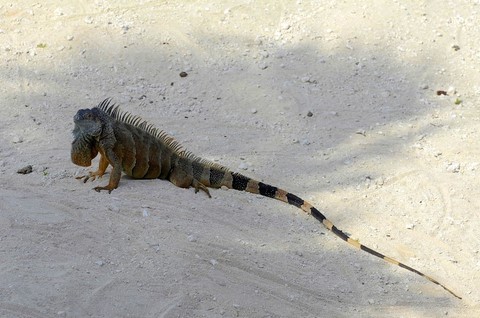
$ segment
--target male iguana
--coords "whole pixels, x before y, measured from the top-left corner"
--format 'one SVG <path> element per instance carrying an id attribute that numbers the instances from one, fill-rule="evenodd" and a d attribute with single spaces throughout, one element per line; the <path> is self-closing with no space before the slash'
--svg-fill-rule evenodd
<path id="1" fill-rule="evenodd" d="M 308 202 L 297 196 L 284 190 L 231 171 L 224 166 L 202 159 L 183 149 L 180 144 L 163 131 L 156 128 L 139 117 L 121 111 L 114 105 L 110 105 L 110 99 L 106 99 L 97 106 L 91 109 L 80 109 L 74 117 L 75 126 L 73 131 L 74 139 L 72 143 L 71 158 L 73 163 L 82 166 L 90 166 L 93 159 L 100 153 L 99 169 L 84 176 L 76 177 L 85 181 L 103 176 L 109 164 L 113 167 L 108 184 L 104 186 L 98 186 L 94 188 L 97 192 L 104 190 L 110 192 L 118 187 L 122 171 L 132 178 L 152 178 L 167 179 L 175 185 L 184 188 L 194 187 L 196 192 L 202 190 L 210 197 L 209 188 L 219 188 L 223 186 L 228 188 L 257 194 L 276 199 L 295 206 L 317 219 L 329 230 L 346 242 L 368 253 L 423 277 L 442 287 L 456 297 L 461 298 L 451 290 L 433 278 L 411 267 L 384 255 L 356 241 L 339 229 L 318 210 Z"/>

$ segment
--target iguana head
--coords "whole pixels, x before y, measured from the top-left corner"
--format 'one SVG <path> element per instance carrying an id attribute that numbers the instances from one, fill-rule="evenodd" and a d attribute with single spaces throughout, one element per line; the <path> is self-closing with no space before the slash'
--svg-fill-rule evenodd
<path id="1" fill-rule="evenodd" d="M 74 139 L 72 143 L 71 156 L 72 162 L 81 166 L 90 166 L 92 158 L 95 158 L 98 153 L 95 143 L 102 134 L 104 123 L 102 111 L 96 108 L 91 109 L 82 109 L 78 111 L 74 117 L 74 122 L 75 126 L 73 132 L 72 131 Z"/>
<path id="2" fill-rule="evenodd" d="M 80 109 L 74 117 L 75 128 L 73 132 L 76 139 L 78 135 L 85 137 L 89 136 L 95 138 L 100 136 L 104 125 L 103 116 L 102 111 L 97 108 L 93 108 L 91 109 Z"/>

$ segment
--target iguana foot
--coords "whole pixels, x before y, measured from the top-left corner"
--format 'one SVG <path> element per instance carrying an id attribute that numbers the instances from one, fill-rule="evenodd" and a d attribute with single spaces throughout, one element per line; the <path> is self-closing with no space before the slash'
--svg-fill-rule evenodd
<path id="1" fill-rule="evenodd" d="M 198 193 L 200 189 L 201 190 L 205 192 L 210 199 L 211 197 L 211 196 L 208 189 L 205 185 L 200 182 L 196 180 L 193 180 L 192 184 L 195 189 L 195 193 Z"/>
<path id="2" fill-rule="evenodd" d="M 100 186 L 93 188 L 96 192 L 101 192 L 102 190 L 106 190 L 110 194 L 115 188 L 112 187 L 108 185 L 106 186 L 100 187 Z"/>
<path id="3" fill-rule="evenodd" d="M 82 181 L 85 183 L 90 179 L 93 181 L 97 179 L 98 178 L 102 178 L 105 173 L 105 172 L 100 171 L 96 170 L 98 171 L 92 172 L 91 171 L 87 174 L 89 175 L 85 175 L 76 177 L 76 179 L 84 180 Z"/>

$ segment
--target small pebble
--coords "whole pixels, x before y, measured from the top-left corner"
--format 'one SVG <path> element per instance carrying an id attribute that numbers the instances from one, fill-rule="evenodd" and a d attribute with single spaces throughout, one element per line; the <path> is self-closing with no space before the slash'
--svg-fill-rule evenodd
<path id="1" fill-rule="evenodd" d="M 446 169 L 448 172 L 457 173 L 459 172 L 461 167 L 459 163 L 453 162 L 447 165 Z"/>
<path id="2" fill-rule="evenodd" d="M 311 142 L 309 140 L 305 139 L 304 138 L 301 142 L 302 145 L 307 146 L 311 144 Z"/>
<path id="3" fill-rule="evenodd" d="M 474 171 L 478 169 L 479 163 L 477 162 L 474 162 L 467 164 L 467 167 L 466 165 L 467 170 L 472 171 Z"/>
<path id="4" fill-rule="evenodd" d="M 183 71 L 178 75 L 183 78 L 183 77 L 187 77 L 189 75 L 185 72 Z"/>
<path id="5" fill-rule="evenodd" d="M 312 117 L 313 115 L 314 114 L 310 111 L 308 111 L 307 116 L 308 117 Z"/>
<path id="6" fill-rule="evenodd" d="M 356 134 L 360 134 L 361 135 L 366 136 L 366 131 L 364 129 L 360 129 L 356 131 Z"/>
<path id="7" fill-rule="evenodd" d="M 18 143 L 22 143 L 23 142 L 23 138 L 19 136 L 15 136 L 12 138 L 12 142 L 16 144 Z"/>
<path id="8" fill-rule="evenodd" d="M 27 165 L 29 166 L 26 166 L 18 170 L 17 171 L 18 174 L 28 174 L 32 172 L 33 171 L 33 167 L 31 165 Z"/>
<path id="9" fill-rule="evenodd" d="M 260 51 L 259 54 L 262 58 L 267 58 L 269 57 L 269 53 L 266 51 Z"/>
<path id="10" fill-rule="evenodd" d="M 260 63 L 259 65 L 258 63 L 258 67 L 262 70 L 264 70 L 268 68 L 268 65 L 264 63 Z"/>
<path id="11" fill-rule="evenodd" d="M 108 210 L 113 212 L 118 213 L 120 210 L 118 206 L 114 204 L 112 204 L 107 207 Z"/>
<path id="12" fill-rule="evenodd" d="M 54 10 L 54 14 L 58 16 L 62 16 L 64 14 L 62 9 L 60 8 L 58 8 Z"/>
<path id="13" fill-rule="evenodd" d="M 303 83 L 307 83 L 311 81 L 310 77 L 309 76 L 305 76 L 300 79 Z"/>
<path id="14" fill-rule="evenodd" d="M 248 170 L 249 166 L 247 163 L 243 162 L 241 162 L 238 167 L 239 169 L 244 170 Z"/>

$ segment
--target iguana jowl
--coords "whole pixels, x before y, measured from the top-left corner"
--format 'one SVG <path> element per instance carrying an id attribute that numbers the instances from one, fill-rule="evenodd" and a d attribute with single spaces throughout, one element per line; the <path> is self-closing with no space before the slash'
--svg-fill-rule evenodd
<path id="1" fill-rule="evenodd" d="M 308 202 L 299 197 L 280 188 L 252 179 L 218 164 L 202 159 L 183 149 L 180 144 L 163 131 L 159 130 L 139 117 L 121 111 L 114 105 L 110 105 L 110 99 L 106 99 L 97 106 L 91 109 L 80 109 L 74 117 L 75 126 L 73 131 L 74 139 L 72 143 L 71 158 L 73 163 L 82 166 L 90 166 L 92 160 L 100 153 L 99 169 L 84 176 L 76 177 L 85 181 L 103 176 L 109 164 L 113 167 L 108 185 L 93 188 L 98 192 L 105 190 L 110 192 L 118 187 L 122 171 L 132 178 L 152 178 L 167 179 L 177 186 L 184 188 L 194 187 L 196 192 L 202 190 L 210 197 L 209 188 L 219 188 L 223 186 L 233 189 L 257 194 L 276 199 L 295 206 L 310 214 L 336 235 L 348 243 L 368 253 L 423 277 L 442 287 L 456 297 L 461 298 L 448 288 L 433 278 L 417 270 L 394 259 L 386 256 L 356 241 L 339 229 L 318 210 Z"/>

